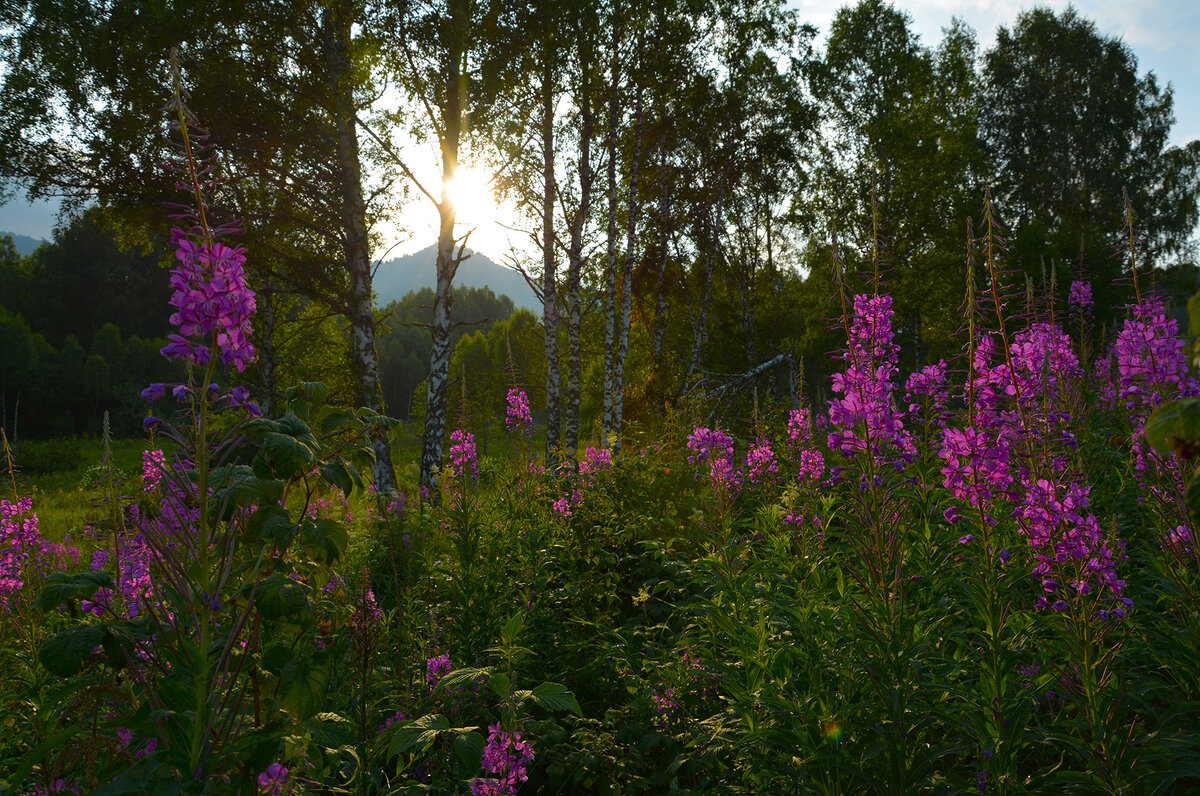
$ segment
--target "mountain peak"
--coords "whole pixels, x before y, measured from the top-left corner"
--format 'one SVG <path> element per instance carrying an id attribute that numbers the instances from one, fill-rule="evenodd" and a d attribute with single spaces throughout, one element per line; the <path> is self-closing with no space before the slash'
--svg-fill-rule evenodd
<path id="1" fill-rule="evenodd" d="M 408 293 L 425 288 L 436 289 L 436 244 L 422 250 L 381 263 L 375 272 L 374 285 L 377 306 L 384 306 Z M 508 295 L 516 306 L 540 312 L 540 303 L 521 275 L 510 269 L 499 265 L 482 253 L 468 249 L 469 258 L 460 263 L 455 279 L 455 284 L 474 288 L 489 287 L 496 295 Z"/>

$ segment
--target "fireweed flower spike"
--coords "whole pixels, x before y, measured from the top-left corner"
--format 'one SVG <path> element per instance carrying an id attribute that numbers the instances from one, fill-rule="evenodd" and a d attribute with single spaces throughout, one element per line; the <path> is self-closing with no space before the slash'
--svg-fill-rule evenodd
<path id="1" fill-rule="evenodd" d="M 1094 303 L 1091 284 L 1080 280 L 1076 280 L 1071 283 L 1068 295 L 1068 313 L 1072 322 L 1076 324 L 1091 320 Z"/>
<path id="2" fill-rule="evenodd" d="M 522 390 L 513 388 L 508 390 L 507 397 L 506 428 L 509 432 L 513 432 L 528 436 L 533 434 L 534 422 L 531 412 L 527 394 Z"/>
<path id="3" fill-rule="evenodd" d="M 893 315 L 891 295 L 864 295 L 854 296 L 853 317 L 849 327 L 848 348 L 841 357 L 847 364 L 846 372 L 833 374 L 832 390 L 843 395 L 830 402 L 829 419 L 835 430 L 828 435 L 829 446 L 850 457 L 868 451 L 868 443 L 877 462 L 899 464 L 915 457 L 915 447 L 910 433 L 904 429 L 903 414 L 894 404 L 892 394 L 897 373 L 899 347 L 895 344 L 891 321 Z"/>
<path id="4" fill-rule="evenodd" d="M 810 410 L 806 408 L 790 410 L 788 424 L 788 442 L 792 459 L 797 462 L 798 478 L 801 483 L 816 483 L 824 476 L 825 466 L 823 453 L 816 447 Z"/>
<path id="5" fill-rule="evenodd" d="M 697 426 L 687 440 L 687 446 L 693 453 L 688 456 L 688 462 L 694 464 L 707 463 L 710 480 L 714 488 L 722 491 L 735 492 L 741 482 L 741 475 L 737 470 L 734 459 L 733 437 L 718 429 L 710 429 Z"/>
<path id="6" fill-rule="evenodd" d="M 528 780 L 528 766 L 534 759 L 534 753 L 528 742 L 522 741 L 520 731 L 509 733 L 502 731 L 500 723 L 489 727 L 489 738 L 483 754 L 481 765 L 488 776 L 475 778 L 470 784 L 471 793 L 475 796 L 509 796 L 515 793 L 520 784 Z"/>
<path id="7" fill-rule="evenodd" d="M 469 478 L 472 482 L 478 478 L 479 471 L 475 439 L 472 433 L 460 429 L 453 432 L 450 437 L 452 444 L 449 450 L 450 461 L 455 474 L 460 478 Z"/>
<path id="8" fill-rule="evenodd" d="M 221 363 L 236 367 L 240 373 L 256 356 L 251 340 L 250 320 L 256 309 L 254 292 L 247 287 L 244 272 L 245 256 L 243 248 L 232 248 L 222 243 L 196 243 L 183 230 L 173 229 L 172 240 L 180 265 L 171 271 L 171 284 L 174 291 L 170 303 L 176 310 L 169 320 L 180 329 L 178 334 L 171 334 L 161 353 L 169 359 L 184 360 L 203 367 L 208 365 L 212 355 L 208 343 L 215 342 Z"/>

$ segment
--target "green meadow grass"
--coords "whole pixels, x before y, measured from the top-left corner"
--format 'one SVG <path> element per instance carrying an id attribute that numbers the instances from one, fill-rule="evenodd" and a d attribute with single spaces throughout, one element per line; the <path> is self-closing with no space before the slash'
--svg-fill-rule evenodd
<path id="1" fill-rule="evenodd" d="M 9 450 L 13 467 L 11 474 L 5 461 L 0 496 L 5 499 L 32 497 L 41 533 L 47 538 L 59 541 L 69 533 L 77 542 L 84 527 L 105 510 L 95 503 L 104 497 L 100 479 L 104 450 L 102 439 L 88 437 L 12 442 Z M 143 450 L 149 448 L 149 439 L 113 439 L 111 446 L 113 461 L 123 485 L 122 492 L 140 489 Z"/>

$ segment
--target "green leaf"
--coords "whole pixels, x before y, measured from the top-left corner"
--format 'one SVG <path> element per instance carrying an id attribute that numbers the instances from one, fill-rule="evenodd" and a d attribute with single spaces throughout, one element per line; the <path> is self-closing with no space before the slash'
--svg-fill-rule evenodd
<path id="1" fill-rule="evenodd" d="M 284 483 L 270 476 L 269 470 L 267 478 L 256 476 L 256 469 L 247 468 L 247 477 L 233 483 L 230 488 L 230 494 L 236 502 L 252 504 L 258 506 L 276 505 L 284 497 Z"/>
<path id="2" fill-rule="evenodd" d="M 263 540 L 276 542 L 280 548 L 286 548 L 300 531 L 299 526 L 291 521 L 289 513 L 280 505 L 273 503 L 260 505 L 256 511 L 252 514 L 246 524 L 246 536 L 253 540 Z"/>
<path id="3" fill-rule="evenodd" d="M 332 410 L 321 420 L 321 431 L 322 435 L 329 435 L 341 430 L 358 420 L 352 412 L 344 410 Z"/>
<path id="4" fill-rule="evenodd" d="M 1184 453 L 1200 444 L 1200 399 L 1190 398 L 1164 403 L 1158 407 L 1147 422 L 1145 432 L 1147 440 L 1160 454 L 1168 455 L 1174 451 Z"/>
<path id="5" fill-rule="evenodd" d="M 296 655 L 288 644 L 276 643 L 266 648 L 262 654 L 260 661 L 262 668 L 268 672 L 277 676 L 281 674 L 287 665 Z"/>
<path id="6" fill-rule="evenodd" d="M 263 617 L 269 620 L 295 620 L 308 612 L 310 608 L 306 586 L 276 572 L 258 583 L 255 602 Z"/>
<path id="7" fill-rule="evenodd" d="M 480 767 L 484 745 L 484 738 L 477 732 L 471 731 L 469 732 L 459 732 L 454 735 L 453 747 L 455 756 L 466 771 L 475 770 Z"/>
<path id="8" fill-rule="evenodd" d="M 511 681 L 508 675 L 500 672 L 493 672 L 488 678 L 490 684 L 494 692 L 499 698 L 503 699 L 507 697 L 511 688 Z"/>
<path id="9" fill-rule="evenodd" d="M 332 674 L 333 660 L 328 652 L 322 651 L 309 656 L 293 656 L 283 667 L 279 675 L 282 701 L 289 711 L 302 721 L 306 720 L 321 710 L 329 687 Z"/>
<path id="10" fill-rule="evenodd" d="M 356 480 L 352 477 L 350 469 L 343 460 L 339 460 L 321 464 L 320 471 L 324 478 L 339 489 L 347 496 L 351 495 Z"/>
<path id="11" fill-rule="evenodd" d="M 288 390 L 288 398 L 300 397 L 307 398 L 312 404 L 317 405 L 323 404 L 326 400 L 328 395 L 328 389 L 322 382 L 302 382 Z"/>
<path id="12" fill-rule="evenodd" d="M 123 669 L 130 660 L 134 658 L 138 645 L 153 636 L 145 628 L 133 622 L 121 621 L 108 624 L 101 644 L 110 665 L 117 669 Z"/>
<path id="13" fill-rule="evenodd" d="M 341 557 L 348 543 L 348 534 L 341 524 L 331 519 L 320 518 L 315 520 L 307 519 L 299 526 L 299 540 L 302 547 L 316 560 L 323 563 L 333 563 Z"/>
<path id="14" fill-rule="evenodd" d="M 1196 476 L 1189 480 L 1186 490 L 1186 502 L 1193 521 L 1200 521 L 1200 476 Z"/>
<path id="15" fill-rule="evenodd" d="M 514 646 L 519 638 L 524 626 L 524 617 L 522 612 L 518 611 L 507 621 L 501 632 L 501 645 L 505 647 L 510 647 Z"/>
<path id="16" fill-rule="evenodd" d="M 106 635 L 106 626 L 99 624 L 80 624 L 59 633 L 42 644 L 39 653 L 39 660 L 48 671 L 61 677 L 69 677 L 78 673 L 82 668 L 86 660 L 101 643 Z"/>
<path id="17" fill-rule="evenodd" d="M 36 605 L 42 612 L 49 612 L 70 601 L 81 598 L 91 598 L 99 588 L 115 589 L 116 585 L 109 573 L 102 571 L 71 574 L 56 572 L 49 574 Z"/>
<path id="18" fill-rule="evenodd" d="M 583 716 L 580 707 L 573 693 L 561 684 L 547 682 L 535 687 L 532 692 L 531 697 L 534 702 L 545 709 L 553 711 L 569 711 L 579 716 Z"/>
<path id="19" fill-rule="evenodd" d="M 396 755 L 414 748 L 423 749 L 432 744 L 440 733 L 450 729 L 449 721 L 441 714 L 429 714 L 399 726 L 395 731 L 389 746 L 389 756 Z"/>
<path id="20" fill-rule="evenodd" d="M 489 678 L 491 674 L 491 669 L 484 669 L 467 667 L 450 671 L 440 679 L 437 686 L 437 690 L 466 687 L 474 684 L 480 677 Z"/>
<path id="21" fill-rule="evenodd" d="M 286 434 L 273 432 L 266 435 L 264 442 L 264 446 L 274 466 L 274 471 L 278 477 L 285 480 L 300 475 L 306 472 L 314 457 L 310 449 L 294 437 Z"/>
<path id="22" fill-rule="evenodd" d="M 280 426 L 276 421 L 264 418 L 257 418 L 248 421 L 241 426 L 241 432 L 246 436 L 254 438 L 262 438 L 268 433 L 280 431 Z"/>
<path id="23" fill-rule="evenodd" d="M 301 442 L 315 445 L 316 441 L 312 434 L 311 430 L 307 424 L 292 412 L 289 412 L 277 421 L 280 433 L 287 435 Z"/>

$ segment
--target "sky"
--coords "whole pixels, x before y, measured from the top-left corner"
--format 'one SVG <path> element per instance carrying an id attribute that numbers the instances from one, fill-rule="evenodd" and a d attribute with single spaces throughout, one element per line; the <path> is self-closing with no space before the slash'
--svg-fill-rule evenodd
<path id="1" fill-rule="evenodd" d="M 1101 35 L 1120 37 L 1136 54 L 1141 74 L 1153 70 L 1163 87 L 1169 82 L 1174 88 L 1174 109 L 1177 120 L 1170 141 L 1177 146 L 1200 138 L 1200 23 L 1200 1 L 1187 0 L 1078 0 L 1072 4 L 1081 15 L 1093 21 Z M 909 13 L 913 28 L 926 46 L 935 47 L 941 37 L 941 31 L 956 16 L 974 28 L 982 51 L 991 46 L 998 26 L 1011 27 L 1020 11 L 1039 5 L 1062 11 L 1069 5 L 1065 0 L 1049 0 L 1037 3 L 1020 0 L 904 0 L 895 4 Z M 56 216 L 56 204 L 41 202 L 31 206 L 20 196 L 0 207 L 0 230 L 49 240 Z M 432 244 L 436 238 L 436 215 L 428 201 L 415 200 L 396 225 L 411 231 L 411 237 L 397 241 L 390 254 L 408 253 Z M 477 177 L 473 183 L 474 214 L 480 223 L 471 240 L 484 252 L 498 258 L 503 252 L 495 251 L 507 237 L 494 218 L 506 214 L 491 212 L 481 193 L 485 191 Z M 838 8 L 847 4 L 845 0 L 790 0 L 790 6 L 799 11 L 801 19 L 817 26 L 821 42 Z"/>

